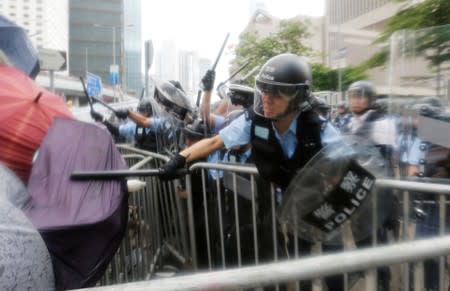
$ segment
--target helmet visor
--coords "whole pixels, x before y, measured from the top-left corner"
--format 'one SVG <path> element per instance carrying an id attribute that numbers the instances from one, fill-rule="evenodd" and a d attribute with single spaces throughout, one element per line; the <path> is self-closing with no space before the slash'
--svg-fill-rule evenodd
<path id="1" fill-rule="evenodd" d="M 256 90 L 260 92 L 261 93 L 268 93 L 277 96 L 279 96 L 285 99 L 290 100 L 294 98 L 299 94 L 302 89 L 302 88 L 306 88 L 307 85 L 303 84 L 289 84 L 273 83 L 269 83 L 256 80 Z"/>

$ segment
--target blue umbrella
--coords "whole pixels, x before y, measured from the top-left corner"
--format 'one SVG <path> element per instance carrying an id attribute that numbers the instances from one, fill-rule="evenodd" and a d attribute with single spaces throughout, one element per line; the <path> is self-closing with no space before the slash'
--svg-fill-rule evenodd
<path id="1" fill-rule="evenodd" d="M 24 29 L 6 18 L 0 15 L 0 48 L 7 57 L 10 62 L 17 68 L 21 70 L 34 79 L 40 71 L 38 52 L 33 46 Z"/>

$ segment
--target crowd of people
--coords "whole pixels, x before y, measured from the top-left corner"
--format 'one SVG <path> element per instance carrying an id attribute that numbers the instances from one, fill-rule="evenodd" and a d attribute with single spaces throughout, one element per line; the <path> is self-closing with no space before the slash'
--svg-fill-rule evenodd
<path id="1" fill-rule="evenodd" d="M 257 203 L 258 207 L 258 223 L 263 225 L 272 218 L 266 202 L 270 199 L 267 184 L 274 183 L 278 202 L 283 199 L 283 194 L 292 182 L 293 177 L 315 156 L 328 145 L 338 142 L 347 136 L 356 136 L 373 144 L 379 152 L 384 164 L 384 177 L 448 177 L 448 155 L 435 162 L 427 162 L 427 155 L 439 146 L 423 140 L 417 135 L 417 118 L 421 115 L 433 114 L 444 111 L 443 104 L 432 98 L 418 100 L 413 106 L 403 106 L 403 111 L 396 115 L 391 114 L 384 104 L 377 99 L 376 89 L 370 81 L 362 80 L 352 83 L 348 88 L 345 100 L 333 106 L 322 98 L 314 96 L 312 74 L 307 59 L 287 52 L 271 58 L 262 67 L 256 79 L 254 88 L 241 84 L 228 84 L 228 94 L 215 105 L 211 104 L 216 72 L 208 70 L 202 80 L 203 97 L 199 109 L 192 108 L 187 95 L 177 81 L 157 82 L 154 95 L 141 101 L 137 110 L 120 110 L 114 113 L 120 119 L 128 121 L 118 124 L 113 124 L 95 111 L 91 113 L 93 119 L 104 124 L 115 137 L 134 136 L 136 146 L 153 152 L 168 153 L 172 158 L 160 168 L 161 180 L 180 179 L 178 170 L 198 161 L 237 163 L 251 163 L 255 165 L 259 174 Z M 383 222 L 377 232 L 378 243 L 388 243 L 389 232 L 394 238 L 398 236 L 399 201 L 394 191 L 385 194 L 391 199 Z M 437 226 L 436 205 L 422 210 L 431 213 L 426 220 L 417 220 L 418 235 L 437 234 L 429 229 Z M 193 182 L 194 208 L 195 213 L 202 213 L 201 181 Z M 390 275 L 387 269 L 379 269 L 378 280 L 382 290 L 389 290 Z M 343 284 L 340 275 L 326 280 L 330 290 L 342 290 Z M 308 253 L 313 242 L 298 239 L 301 253 Z M 225 179 L 223 173 L 210 170 L 210 180 Z M 199 215 L 195 214 L 198 224 L 196 234 L 201 235 L 205 228 Z M 356 243 L 357 247 L 370 245 L 371 234 Z M 429 271 L 428 286 L 433 289 L 438 282 Z M 435 199 L 417 193 L 416 200 Z M 270 258 L 269 250 L 263 248 L 262 257 Z M 206 258 L 199 253 L 200 264 L 207 264 Z M 327 247 L 325 242 L 324 251 L 335 251 L 336 247 Z M 290 249 L 286 249 L 284 256 L 289 256 Z M 228 231 L 233 232 L 231 222 Z M 245 206 L 245 200 L 239 204 Z M 249 220 L 243 219 L 245 225 Z M 435 267 L 435 262 L 429 262 Z"/>

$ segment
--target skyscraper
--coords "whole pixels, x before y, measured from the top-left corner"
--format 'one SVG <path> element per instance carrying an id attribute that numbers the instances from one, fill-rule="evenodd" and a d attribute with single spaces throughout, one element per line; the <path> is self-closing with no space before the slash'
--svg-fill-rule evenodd
<path id="1" fill-rule="evenodd" d="M 138 91 L 142 88 L 141 73 L 141 40 L 140 33 L 141 29 L 140 6 L 140 0 L 69 0 L 69 70 L 71 75 L 84 76 L 87 70 L 102 77 L 103 82 L 108 83 L 111 65 L 118 65 L 119 71 L 119 81 L 123 89 Z"/>
<path id="2" fill-rule="evenodd" d="M 8 0 L 2 0 L 0 3 L 0 14 L 24 28 L 33 44 L 38 48 L 46 48 L 65 51 L 69 50 L 68 49 L 68 0 L 60 0 L 56 1 L 50 0 L 30 0 L 26 1 Z"/>
<path id="3" fill-rule="evenodd" d="M 380 49 L 372 43 L 385 26 L 386 21 L 394 15 L 402 4 L 387 0 L 326 0 L 326 7 L 327 30 L 326 39 L 327 44 L 326 55 L 327 57 L 326 64 L 332 67 L 337 67 L 345 65 L 357 65 L 366 60 Z M 379 83 L 385 83 L 385 73 L 375 69 L 372 73 L 371 79 Z"/>

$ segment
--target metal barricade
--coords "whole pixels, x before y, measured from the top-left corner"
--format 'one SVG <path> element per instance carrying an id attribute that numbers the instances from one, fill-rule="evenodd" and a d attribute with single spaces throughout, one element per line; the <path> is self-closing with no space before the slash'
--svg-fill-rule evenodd
<path id="1" fill-rule="evenodd" d="M 439 256 L 445 256 L 450 254 L 450 235 L 426 240 L 397 243 L 392 245 L 351 251 L 334 254 L 261 265 L 257 266 L 234 269 L 161 279 L 126 284 L 78 290 L 106 291 L 119 290 L 150 290 L 166 291 L 185 290 L 199 291 L 204 290 L 240 290 L 244 288 L 256 288 L 277 283 L 291 282 L 297 280 L 309 280 L 320 277 L 347 272 L 364 271 L 378 267 L 416 261 Z M 377 290 L 368 288 L 360 290 Z"/>
<path id="2" fill-rule="evenodd" d="M 185 216 L 185 207 L 177 195 L 176 186 L 177 182 L 162 182 L 158 177 L 141 177 L 140 180 L 147 184 L 144 189 L 129 194 L 129 222 L 123 239 L 118 251 L 114 257 L 100 283 L 101 285 L 105 285 L 149 279 L 168 265 L 172 266 L 176 264 L 183 265 L 189 259 L 187 240 L 187 226 Z M 158 168 L 161 162 L 167 161 L 169 157 L 123 145 L 118 145 L 118 147 L 131 170 Z M 175 270 L 164 270 L 167 272 Z"/>
<path id="3" fill-rule="evenodd" d="M 242 268 L 243 273 L 249 267 L 263 264 L 276 263 L 288 259 L 293 263 L 297 261 L 314 260 L 310 256 L 300 252 L 297 239 L 288 243 L 294 253 L 285 251 L 288 247 L 283 238 L 286 232 L 278 226 L 276 219 L 276 208 L 281 194 L 272 183 L 261 188 L 256 168 L 252 165 L 197 163 L 191 166 L 185 178 L 187 199 L 180 199 L 178 193 L 179 179 L 172 182 L 162 182 L 156 177 L 140 178 L 146 182 L 146 189 L 130 194 L 130 219 L 126 235 L 120 248 L 102 280 L 103 285 L 150 279 L 156 280 L 155 273 L 162 270 L 168 256 L 180 264 L 178 270 L 173 270 L 173 275 L 181 274 L 185 271 L 215 271 L 219 269 Z M 395 189 L 401 197 L 401 204 L 403 208 L 401 241 L 410 241 L 415 238 L 409 236 L 411 226 L 410 191 L 419 191 L 439 195 L 439 231 L 436 235 L 444 236 L 445 230 L 446 194 L 450 193 L 450 185 L 383 179 L 378 179 L 376 183 L 377 189 L 386 188 Z M 120 150 L 132 169 L 158 168 L 161 161 L 167 161 L 167 157 L 130 147 L 118 145 Z M 336 261 L 334 272 L 328 272 L 328 266 L 317 267 L 314 272 L 308 272 L 308 276 L 290 277 L 289 281 L 313 279 L 314 290 L 323 290 L 322 276 L 333 274 L 344 274 L 344 290 L 354 290 L 346 272 L 363 271 Z M 364 276 L 358 275 L 358 281 L 363 281 L 364 290 L 377 290 L 377 266 L 389 265 L 393 262 L 391 257 L 381 255 L 373 265 L 366 263 Z M 423 264 L 422 258 L 434 257 L 427 253 L 416 253 L 408 253 L 408 257 L 398 258 L 397 262 L 405 262 L 414 261 L 414 290 L 423 290 L 423 273 L 417 272 Z M 258 217 L 262 191 L 268 192 L 269 208 L 272 219 L 261 227 Z M 404 263 L 397 288 L 410 291 L 410 264 Z M 444 291 L 446 262 L 444 257 L 439 257 L 439 289 Z M 377 245 L 377 217 L 374 211 L 373 220 L 372 245 L 378 257 L 378 248 L 386 248 Z M 270 258 L 261 253 L 261 235 L 265 235 L 265 242 L 270 249 Z M 323 249 L 319 242 L 312 247 L 312 254 L 321 254 Z M 255 280 L 240 286 L 258 286 L 266 282 L 262 277 L 260 284 L 254 284 Z M 215 169 L 219 172 L 215 179 L 211 179 L 209 171 Z M 345 254 L 356 245 L 344 244 Z M 376 207 L 377 195 L 372 195 L 372 205 Z M 300 285 L 298 281 L 293 283 L 298 291 Z M 447 250 L 441 251 L 438 255 L 448 254 Z M 414 242 L 403 247 L 415 247 Z M 231 282 L 231 287 L 241 283 Z M 173 278 L 174 282 L 179 282 L 180 278 Z M 161 284 L 168 284 L 172 286 L 169 280 Z M 294 232 L 294 237 L 298 238 L 298 234 Z M 288 282 L 281 279 L 276 282 Z"/>
<path id="4" fill-rule="evenodd" d="M 198 270 L 207 270 L 241 267 L 245 265 L 257 265 L 261 263 L 260 244 L 260 235 L 262 231 L 271 231 L 258 226 L 257 219 L 258 206 L 257 202 L 260 189 L 256 189 L 257 170 L 252 166 L 204 163 L 196 163 L 189 168 L 191 174 L 187 176 L 188 200 L 188 211 L 191 253 L 193 257 L 194 268 Z M 413 239 L 408 237 L 408 230 L 411 226 L 409 206 L 409 191 L 419 191 L 439 195 L 440 199 L 440 231 L 440 235 L 445 235 L 445 195 L 450 193 L 450 185 L 383 179 L 378 179 L 376 183 L 378 190 L 385 188 L 401 191 L 400 203 L 403 207 L 403 214 L 398 218 L 402 220 L 402 236 L 398 239 L 406 241 Z M 272 257 L 269 261 L 276 262 L 280 260 L 280 249 L 282 253 L 284 245 L 280 245 L 280 233 L 284 232 L 278 229 L 275 212 L 277 205 L 278 194 L 273 184 L 270 184 L 270 204 L 271 218 L 270 225 L 273 230 L 271 234 L 272 246 Z M 251 211 L 251 228 L 243 239 L 241 232 L 244 227 L 240 222 L 241 216 L 246 215 L 239 206 L 243 198 L 247 199 L 252 206 L 245 211 Z M 365 290 L 376 290 L 378 282 L 376 269 L 370 269 L 364 276 Z M 409 290 L 410 281 L 409 275 L 411 270 L 409 264 L 404 264 L 402 274 L 395 285 L 403 285 L 403 290 Z M 202 193 L 192 193 L 192 174 L 200 175 L 203 187 Z M 372 220 L 373 230 L 371 236 L 373 248 L 379 244 L 377 234 L 377 213 L 373 211 Z M 443 291 L 445 276 L 445 258 L 441 257 L 439 264 L 439 283 Z M 414 290 L 423 290 L 423 273 L 415 272 L 414 281 Z M 211 168 L 223 172 L 222 178 L 208 179 L 208 172 Z M 299 247 L 296 238 L 293 242 L 294 254 L 290 259 L 300 258 Z M 247 175 L 249 187 L 240 187 L 238 180 L 243 174 Z M 312 254 L 322 254 L 322 246 L 319 242 L 312 246 Z M 193 205 L 193 195 L 201 195 L 203 202 L 200 207 Z M 195 231 L 200 218 L 198 211 L 202 212 L 201 219 L 205 222 L 201 233 Z M 349 283 L 349 276 L 344 273 L 344 290 L 349 290 L 353 284 Z M 343 241 L 344 250 L 355 248 L 355 242 Z M 234 235 L 227 230 L 227 221 L 233 222 L 235 231 Z M 231 185 L 225 186 L 226 180 L 226 173 L 231 174 Z M 377 202 L 377 195 L 372 195 L 372 207 L 376 208 Z M 323 282 L 317 279 L 314 284 L 321 290 Z M 250 189 L 248 195 L 242 194 L 242 188 Z M 252 260 L 248 260 L 248 250 L 253 251 Z M 205 245 L 199 248 L 198 241 L 206 241 Z M 203 257 L 203 264 L 199 264 L 198 256 Z M 232 251 L 229 247 L 230 243 L 236 246 Z M 393 243 L 397 238 L 393 237 L 389 243 Z M 420 266 L 424 262 L 418 262 L 415 267 Z M 208 200 L 213 200 L 216 205 L 212 205 Z M 230 262 L 229 257 L 236 259 Z M 285 253 L 282 259 L 287 259 Z M 231 243 L 230 238 L 236 241 Z M 225 200 L 228 205 L 223 205 Z M 234 217 L 226 217 L 230 214 Z M 204 264 L 207 257 L 207 265 Z M 247 259 L 242 260 L 245 255 Z M 209 208 L 215 206 L 213 210 Z M 298 238 L 298 234 L 293 235 Z M 265 262 L 269 262 L 265 257 Z M 200 249 L 203 253 L 199 254 Z"/>

